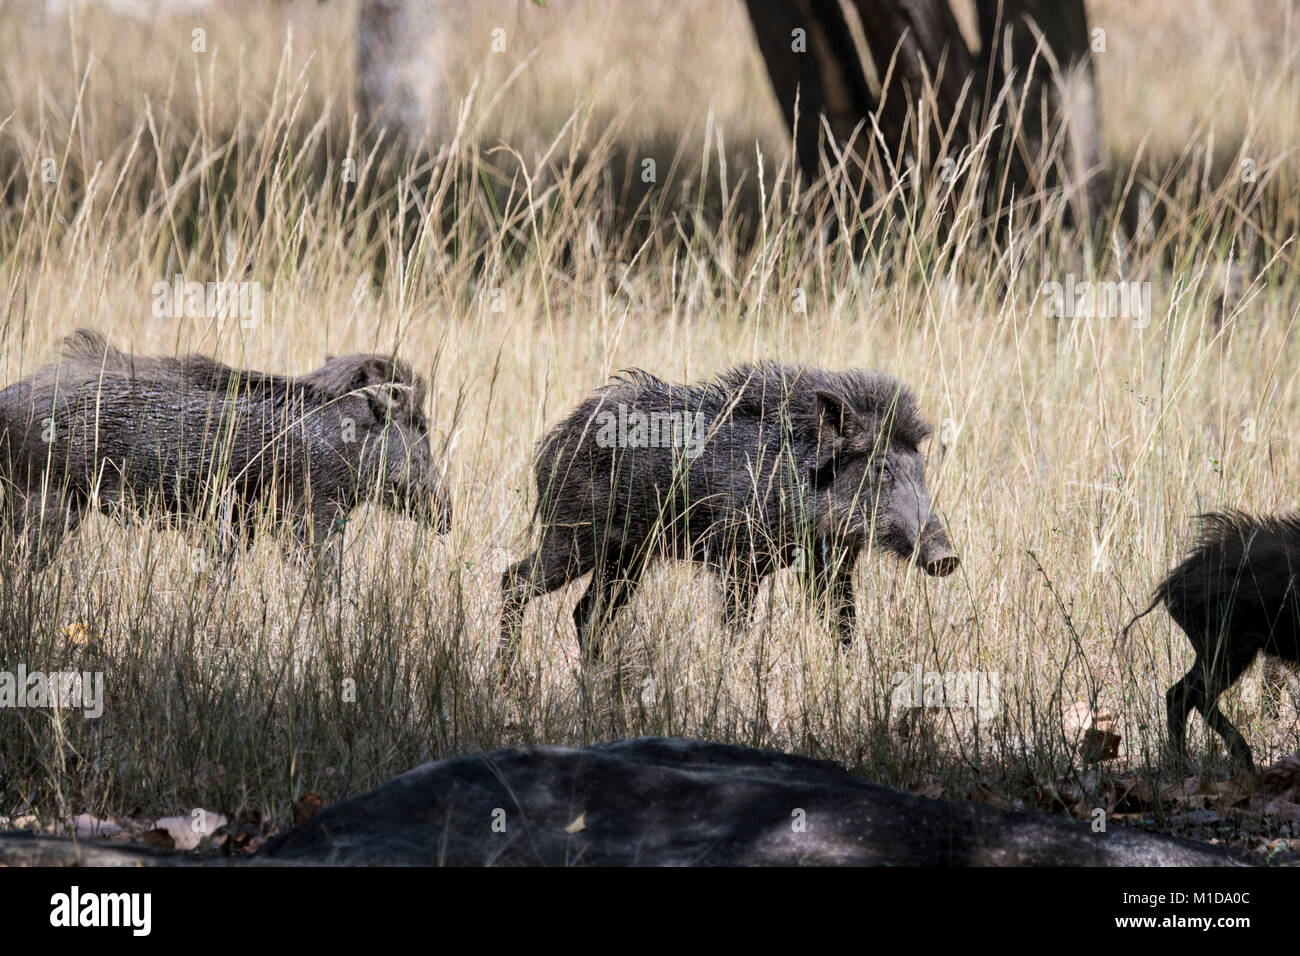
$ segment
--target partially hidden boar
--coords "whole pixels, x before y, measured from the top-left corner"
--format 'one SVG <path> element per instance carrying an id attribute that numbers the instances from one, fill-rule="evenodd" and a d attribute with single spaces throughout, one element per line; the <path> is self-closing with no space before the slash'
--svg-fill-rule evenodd
<path id="1" fill-rule="evenodd" d="M 336 558 L 338 532 L 350 511 L 365 499 L 378 500 L 445 532 L 452 516 L 448 493 L 433 459 L 423 406 L 425 384 L 405 362 L 381 355 L 332 356 L 322 367 L 300 378 L 236 369 L 203 356 L 139 357 L 116 350 L 98 333 L 82 330 L 67 337 L 56 360 L 0 392 L 0 468 L 7 528 L 38 570 L 51 561 L 64 535 L 74 530 L 91 508 L 122 517 L 154 510 L 218 524 L 225 556 L 249 541 L 258 509 L 290 521 L 298 543 Z"/>
<path id="2" fill-rule="evenodd" d="M 759 581 L 779 567 L 798 567 L 814 597 L 833 613 L 841 644 L 851 642 L 855 615 L 851 576 L 859 553 L 871 542 L 937 575 L 951 574 L 960 564 L 927 493 L 921 444 L 931 432 L 908 388 L 887 374 L 856 370 L 837 372 L 768 363 L 738 367 L 705 384 L 672 385 L 642 371 L 625 372 L 585 401 L 539 443 L 535 463 L 539 549 L 504 571 L 499 663 L 505 677 L 516 655 L 524 608 L 529 600 L 590 572 L 592 577 L 573 614 L 584 655 L 592 632 L 627 602 L 648 564 L 660 555 L 701 562 L 721 576 L 728 624 L 744 625 Z"/>
<path id="3" fill-rule="evenodd" d="M 1241 677 L 1260 652 L 1289 663 L 1300 662 L 1300 516 L 1254 517 L 1238 512 L 1199 515 L 1199 533 L 1193 551 L 1157 586 L 1151 604 L 1124 627 L 1122 639 L 1136 621 L 1163 603 L 1173 620 L 1186 634 L 1196 655 L 1190 670 L 1166 694 L 1169 738 L 1176 754 L 1184 753 L 1187 720 L 1194 707 L 1228 746 L 1234 762 L 1253 770 L 1253 753 L 1243 736 L 1218 708 L 1217 699 Z"/>

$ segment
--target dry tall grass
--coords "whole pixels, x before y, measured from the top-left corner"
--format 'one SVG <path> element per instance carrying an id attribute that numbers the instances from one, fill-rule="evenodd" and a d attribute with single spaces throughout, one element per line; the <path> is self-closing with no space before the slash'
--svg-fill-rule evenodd
<path id="1" fill-rule="evenodd" d="M 0 8 L 0 384 L 33 370 L 66 331 L 86 325 L 139 352 L 205 351 L 247 366 L 301 373 L 334 351 L 398 349 L 433 380 L 431 415 L 442 430 L 458 521 L 445 539 L 368 509 L 348 527 L 348 573 L 339 601 L 313 601 L 300 571 L 266 541 L 228 575 L 194 561 L 194 541 L 158 522 L 130 529 L 92 520 L 37 579 L 6 563 L 0 573 L 0 668 L 103 670 L 107 709 L 98 721 L 34 710 L 0 711 L 0 814 L 212 807 L 280 814 L 306 790 L 334 798 L 364 790 L 423 760 L 526 741 L 580 744 L 618 736 L 677 734 L 802 751 L 898 786 L 937 782 L 959 797 L 977 779 L 1013 800 L 1084 763 L 1062 713 L 1080 700 L 1117 713 L 1129 768 L 1163 774 L 1163 692 L 1191 663 L 1189 646 L 1163 615 L 1150 617 L 1118 660 L 1112 638 L 1182 547 L 1193 513 L 1224 506 L 1272 511 L 1296 508 L 1300 480 L 1296 236 L 1300 210 L 1300 79 L 1295 8 L 1287 3 L 1090 3 L 1107 48 L 1097 58 L 1107 156 L 1115 176 L 1103 221 L 1090 236 L 1060 225 L 1061 197 L 999 233 L 964 177 L 944 219 L 937 192 L 872 176 L 882 203 L 855 239 L 842 178 L 814 193 L 792 186 L 788 142 L 739 3 L 521 5 L 502 62 L 473 59 L 496 23 L 487 12 L 465 31 L 471 94 L 453 137 L 411 166 L 368 148 L 351 124 L 351 4 L 244 2 L 141 20 L 92 5 L 51 20 L 25 5 Z M 605 665 L 580 669 L 570 615 L 579 585 L 531 605 L 516 691 L 502 695 L 489 675 L 501 568 L 527 548 L 531 444 L 584 394 L 624 366 L 686 381 L 758 358 L 888 369 L 914 386 L 940 431 L 930 450 L 930 486 L 965 562 L 957 576 L 932 581 L 874 554 L 858 571 L 861 638 L 843 658 L 786 573 L 774 578 L 747 633 L 728 635 L 710 577 L 661 565 L 617 622 Z M 151 285 L 179 273 L 201 282 L 246 277 L 265 289 L 261 324 L 153 317 Z M 1151 283 L 1150 324 L 1119 318 L 1048 318 L 1042 286 L 1066 279 Z M 897 675 L 915 670 L 994 674 L 1000 692 L 994 713 L 890 707 Z M 1259 703 L 1236 691 L 1224 701 L 1263 761 L 1300 748 L 1294 708 L 1264 720 Z M 1219 749 L 1193 721 L 1207 766 Z M 192 27 L 206 28 L 206 53 L 191 53 Z M 642 159 L 656 159 L 657 183 L 641 183 Z"/>

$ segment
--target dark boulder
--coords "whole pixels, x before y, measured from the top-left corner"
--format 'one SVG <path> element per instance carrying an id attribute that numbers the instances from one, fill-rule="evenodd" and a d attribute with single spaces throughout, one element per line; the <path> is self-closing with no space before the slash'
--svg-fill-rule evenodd
<path id="1" fill-rule="evenodd" d="M 1096 834 L 1086 822 L 965 803 L 930 800 L 869 783 L 831 762 L 723 744 L 668 738 L 643 738 L 578 749 L 547 747 L 503 750 L 429 763 L 366 794 L 337 803 L 307 822 L 272 839 L 258 856 L 265 862 L 437 865 L 1088 865 L 1238 865 L 1243 861 L 1220 849 L 1112 825 Z"/>

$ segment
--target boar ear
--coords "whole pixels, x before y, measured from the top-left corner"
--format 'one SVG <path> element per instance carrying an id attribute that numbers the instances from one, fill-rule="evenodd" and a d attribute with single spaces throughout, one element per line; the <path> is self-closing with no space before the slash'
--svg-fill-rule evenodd
<path id="1" fill-rule="evenodd" d="M 409 409 L 413 401 L 414 385 L 402 380 L 396 363 L 371 355 L 358 364 L 353 382 L 353 389 L 366 395 L 376 419 L 382 421 L 390 417 L 402 417 Z"/>
<path id="2" fill-rule="evenodd" d="M 409 418 L 413 399 L 414 386 L 401 382 L 385 382 L 367 386 L 361 390 L 366 396 L 371 406 L 372 411 L 378 421 L 382 422 L 390 418 L 397 419 Z"/>
<path id="3" fill-rule="evenodd" d="M 861 420 L 855 411 L 837 394 L 826 391 L 816 391 L 815 396 L 815 407 L 812 420 L 802 440 L 813 443 L 815 451 L 807 463 L 815 470 L 820 470 L 828 466 L 836 456 L 853 448 L 858 443 L 853 440 L 861 435 Z"/>
<path id="4" fill-rule="evenodd" d="M 828 429 L 843 438 L 848 436 L 856 423 L 857 415 L 839 395 L 826 391 L 819 391 L 815 393 L 819 423 L 822 430 Z"/>

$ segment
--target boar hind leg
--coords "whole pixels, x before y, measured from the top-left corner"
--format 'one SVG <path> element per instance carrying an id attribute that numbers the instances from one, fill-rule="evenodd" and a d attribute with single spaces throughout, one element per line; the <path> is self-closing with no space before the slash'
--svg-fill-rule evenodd
<path id="1" fill-rule="evenodd" d="M 576 605 L 573 614 L 580 650 L 584 657 L 594 660 L 599 658 L 599 636 L 620 608 L 631 599 L 646 563 L 637 557 L 626 561 L 608 557 L 601 561 L 594 570 L 587 589 Z"/>
<path id="2" fill-rule="evenodd" d="M 1186 724 L 1192 708 L 1199 711 L 1209 727 L 1225 741 L 1235 762 L 1253 770 L 1253 758 L 1248 744 L 1238 730 L 1219 709 L 1217 703 L 1219 696 L 1233 684 L 1248 669 L 1255 655 L 1255 645 L 1243 645 L 1240 651 L 1234 649 L 1224 661 L 1216 662 L 1218 666 L 1211 669 L 1199 656 L 1185 676 L 1169 689 L 1166 696 L 1169 736 L 1175 754 L 1181 756 L 1185 751 Z"/>
<path id="3" fill-rule="evenodd" d="M 80 502 L 52 494 L 44 500 L 38 492 L 17 498 L 9 514 L 12 536 L 31 571 L 38 572 L 49 566 L 65 535 L 75 531 L 83 519 L 83 508 Z"/>
<path id="4" fill-rule="evenodd" d="M 304 567 L 317 585 L 331 591 L 340 580 L 342 555 L 342 523 L 343 513 L 336 507 L 332 506 L 313 510 L 301 516 L 293 525 L 292 556 L 296 563 Z"/>
<path id="5" fill-rule="evenodd" d="M 1205 703 L 1200 709 L 1205 722 L 1227 743 L 1233 763 L 1254 771 L 1253 758 L 1250 747 L 1244 737 L 1219 709 L 1217 702 L 1220 695 L 1234 684 L 1251 665 L 1257 653 L 1258 644 L 1239 640 L 1229 651 L 1226 661 L 1216 662 L 1220 665 L 1209 673 L 1205 687 Z"/>

